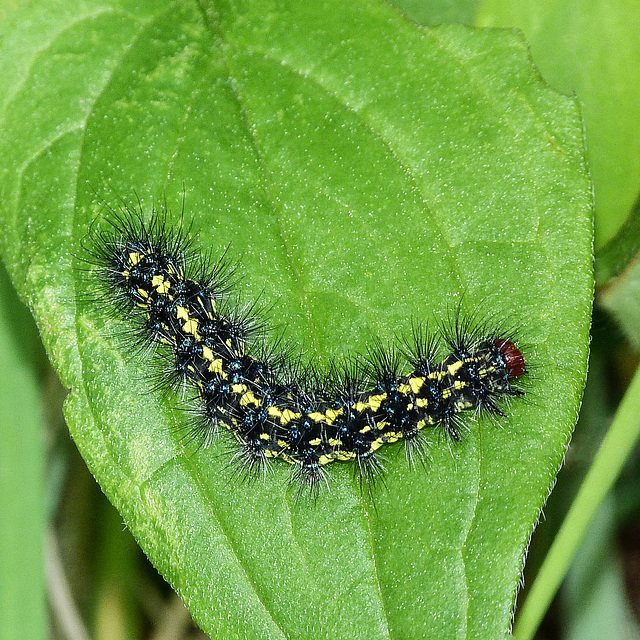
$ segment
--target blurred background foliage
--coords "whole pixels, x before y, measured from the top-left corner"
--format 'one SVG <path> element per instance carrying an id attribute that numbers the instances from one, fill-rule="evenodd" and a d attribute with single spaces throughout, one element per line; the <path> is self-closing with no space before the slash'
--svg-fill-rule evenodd
<path id="1" fill-rule="evenodd" d="M 113 507 L 106 501 L 74 448 L 62 419 L 61 404 L 65 393 L 47 363 L 36 328 L 2 272 L 0 276 L 0 360 L 4 384 L 0 386 L 0 510 L 3 522 L 16 525 L 0 527 L 0 572 L 21 576 L 21 580 L 0 580 L 0 605 L 3 611 L 0 638 L 195 638 L 204 636 L 191 621 L 189 613 L 144 557 Z M 636 261 L 640 237 L 640 9 L 637 0 L 569 0 L 560 4 L 549 0 L 396 0 L 395 5 L 410 19 L 427 26 L 455 22 L 478 27 L 520 27 L 530 44 L 533 60 L 549 84 L 567 94 L 575 92 L 583 103 L 587 145 L 595 192 L 596 297 L 589 376 L 580 419 L 563 468 L 532 541 L 519 600 L 520 607 L 596 454 L 638 365 L 640 293 Z M 542 639 L 640 638 L 640 451 L 635 446 L 613 488 L 598 511 L 535 637 Z M 12 11 L 12 3 L 4 3 L 0 13 Z"/>

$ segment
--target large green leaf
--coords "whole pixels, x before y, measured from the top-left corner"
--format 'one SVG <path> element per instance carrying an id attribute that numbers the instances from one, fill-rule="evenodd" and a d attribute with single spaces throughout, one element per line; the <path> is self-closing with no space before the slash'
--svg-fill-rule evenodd
<path id="1" fill-rule="evenodd" d="M 583 106 L 589 161 L 595 189 L 596 214 L 595 237 L 598 250 L 613 237 L 631 213 L 640 190 L 640 86 L 636 78 L 640 62 L 640 12 L 637 0 L 583 0 L 522 2 L 518 0 L 483 0 L 478 9 L 477 24 L 484 26 L 516 27 L 521 28 L 531 46 L 533 57 L 547 81 L 553 86 L 567 93 L 576 92 Z"/>
<path id="2" fill-rule="evenodd" d="M 584 162 L 581 122 L 575 102 L 548 89 L 532 66 L 521 37 L 512 32 L 451 27 L 423 30 L 374 1 L 173 3 L 84 1 L 42 2 L 11 14 L 0 48 L 3 95 L 0 146 L 0 198 L 3 254 L 16 286 L 36 315 L 48 353 L 71 391 L 65 408 L 69 427 L 88 465 L 152 561 L 182 596 L 201 626 L 215 638 L 495 638 L 507 633 L 526 543 L 560 464 L 575 421 L 585 375 L 592 287 L 590 187 Z M 180 209 L 183 187 L 197 247 L 228 251 L 242 263 L 241 299 L 261 296 L 273 306 L 269 317 L 314 359 L 363 349 L 373 336 L 408 335 L 412 320 L 437 320 L 460 303 L 517 329 L 533 373 L 527 400 L 512 402 L 506 420 L 472 422 L 469 437 L 457 447 L 435 436 L 426 468 L 409 469 L 400 446 L 386 447 L 387 483 L 362 494 L 348 464 L 330 468 L 330 489 L 315 502 L 299 498 L 282 463 L 262 482 L 247 484 L 234 476 L 223 442 L 197 451 L 182 446 L 177 426 L 186 420 L 179 401 L 149 389 L 150 359 L 132 351 L 121 331 L 128 325 L 88 299 L 95 285 L 75 256 L 92 220 L 101 214 L 100 200 L 163 198 Z"/>

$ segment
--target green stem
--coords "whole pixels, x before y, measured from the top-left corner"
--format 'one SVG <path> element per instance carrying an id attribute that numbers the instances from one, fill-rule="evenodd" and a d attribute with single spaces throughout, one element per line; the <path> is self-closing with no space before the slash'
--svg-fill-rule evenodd
<path id="1" fill-rule="evenodd" d="M 530 640 L 534 635 L 540 623 L 564 577 L 573 558 L 592 521 L 597 510 L 616 480 L 628 456 L 640 437 L 640 367 L 636 373 L 617 411 L 610 428 L 603 441 L 571 507 L 537 575 L 515 625 L 514 640 Z"/>

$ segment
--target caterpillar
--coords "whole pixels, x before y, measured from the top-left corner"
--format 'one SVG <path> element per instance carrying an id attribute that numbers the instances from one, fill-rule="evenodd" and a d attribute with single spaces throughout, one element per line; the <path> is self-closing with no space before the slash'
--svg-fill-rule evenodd
<path id="1" fill-rule="evenodd" d="M 280 459 L 292 465 L 294 478 L 313 491 L 327 482 L 326 467 L 336 461 L 354 461 L 361 480 L 373 478 L 382 469 L 375 452 L 384 445 L 404 440 L 408 458 L 423 451 L 422 435 L 429 429 L 441 428 L 453 441 L 459 441 L 466 428 L 464 416 L 480 412 L 503 416 L 502 401 L 525 394 L 517 384 L 527 370 L 524 357 L 513 337 L 457 315 L 442 335 L 451 352 L 439 362 L 435 357 L 438 341 L 420 326 L 414 327 L 412 339 L 386 348 L 379 342 L 350 364 L 332 365 L 327 373 L 319 373 L 319 367 L 301 364 L 302 359 L 264 340 L 250 311 L 226 308 L 223 302 L 229 290 L 229 266 L 224 260 L 216 262 L 194 251 L 190 230 L 182 221 L 173 229 L 167 220 L 166 211 L 153 209 L 147 221 L 141 206 L 135 208 L 124 205 L 120 211 L 111 210 L 103 225 L 90 227 L 86 252 L 104 287 L 104 297 L 120 315 L 135 319 L 130 334 L 143 345 L 159 345 L 166 363 L 163 372 L 169 386 L 192 389 L 195 401 L 196 424 L 191 434 L 206 444 L 218 431 L 229 432 L 239 448 L 236 456 L 250 472 L 263 469 L 269 460 Z M 400 370 L 403 356 L 408 370 Z"/>

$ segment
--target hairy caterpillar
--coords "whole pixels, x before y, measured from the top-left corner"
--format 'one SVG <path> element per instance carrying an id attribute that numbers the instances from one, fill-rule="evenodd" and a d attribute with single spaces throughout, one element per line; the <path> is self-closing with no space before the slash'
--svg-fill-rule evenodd
<path id="1" fill-rule="evenodd" d="M 385 444 L 404 440 L 408 456 L 422 452 L 421 434 L 438 426 L 456 442 L 466 427 L 462 416 L 481 411 L 501 416 L 500 400 L 523 395 L 516 381 L 527 372 L 524 357 L 512 338 L 457 317 L 442 333 L 451 353 L 440 362 L 435 358 L 436 340 L 417 327 L 411 343 L 385 348 L 378 344 L 351 366 L 334 366 L 325 374 L 286 353 L 279 352 L 255 335 L 255 323 L 247 312 L 221 309 L 220 301 L 229 288 L 224 262 L 215 263 L 193 251 L 188 227 L 170 228 L 164 213 L 154 211 L 147 222 L 142 209 L 123 208 L 120 212 L 111 211 L 104 226 L 90 230 L 87 252 L 105 286 L 105 296 L 118 312 L 136 318 L 132 330 L 140 343 L 161 345 L 168 360 L 168 385 L 191 387 L 197 397 L 197 425 L 192 434 L 205 443 L 221 426 L 230 432 L 239 446 L 239 457 L 250 470 L 262 469 L 269 459 L 280 459 L 293 465 L 295 478 L 313 490 L 326 480 L 325 466 L 335 461 L 354 461 L 361 478 L 374 476 L 380 467 L 374 452 Z M 409 370 L 402 373 L 400 353 L 406 357 Z"/>

